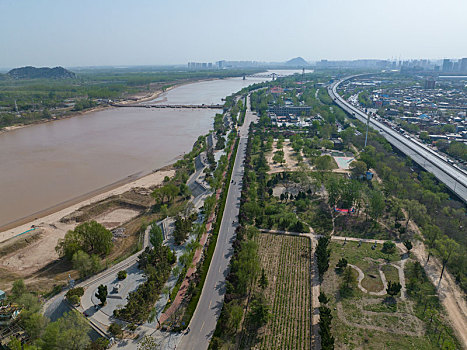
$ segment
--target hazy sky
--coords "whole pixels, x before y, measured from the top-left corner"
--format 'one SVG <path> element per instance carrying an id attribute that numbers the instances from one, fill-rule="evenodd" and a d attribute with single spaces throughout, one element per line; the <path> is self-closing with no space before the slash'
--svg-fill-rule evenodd
<path id="1" fill-rule="evenodd" d="M 45 66 L 130 65 L 183 64 L 189 61 L 243 60 L 282 61 L 301 55 L 305 60 L 372 58 L 452 58 L 467 57 L 467 0 L 266 0 L 86 0 L 0 0 L 0 67 L 14 67 L 26 65 Z"/>

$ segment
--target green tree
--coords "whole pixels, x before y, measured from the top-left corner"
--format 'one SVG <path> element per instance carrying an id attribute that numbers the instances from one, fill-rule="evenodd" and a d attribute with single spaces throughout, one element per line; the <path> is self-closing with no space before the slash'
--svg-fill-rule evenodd
<path id="1" fill-rule="evenodd" d="M 64 257 L 69 260 L 71 260 L 74 254 L 80 250 L 82 250 L 82 237 L 76 232 L 69 230 L 65 235 L 64 239 L 59 239 L 57 246 L 54 248 L 60 257 Z"/>
<path id="2" fill-rule="evenodd" d="M 89 221 L 91 222 L 86 222 L 79 225 L 73 230 L 67 232 L 64 239 L 60 239 L 55 249 L 60 256 L 71 260 L 76 253 L 80 250 L 87 252 L 95 253 L 101 255 L 109 254 L 113 246 L 112 240 L 113 236 L 112 233 L 103 226 L 95 221 Z"/>
<path id="3" fill-rule="evenodd" d="M 109 325 L 108 330 L 111 334 L 118 338 L 120 338 L 123 334 L 123 330 L 120 324 L 114 322 Z"/>
<path id="4" fill-rule="evenodd" d="M 268 280 L 266 275 L 265 272 L 264 268 L 262 268 L 260 280 L 259 278 L 259 285 L 262 290 L 266 289 L 268 285 Z"/>
<path id="5" fill-rule="evenodd" d="M 400 283 L 396 282 L 388 281 L 388 285 L 386 290 L 387 294 L 391 296 L 392 297 L 396 296 L 401 290 L 402 287 Z"/>
<path id="6" fill-rule="evenodd" d="M 174 184 L 173 183 L 169 183 L 163 187 L 163 191 L 169 202 L 172 202 L 176 196 L 179 192 L 179 188 Z"/>
<path id="7" fill-rule="evenodd" d="M 383 243 L 382 252 L 386 254 L 390 255 L 396 252 L 396 247 L 395 243 L 389 240 L 390 241 L 386 241 Z"/>
<path id="8" fill-rule="evenodd" d="M 347 266 L 348 262 L 347 259 L 343 258 L 341 258 L 336 265 L 336 268 L 340 271 L 344 270 Z"/>
<path id="9" fill-rule="evenodd" d="M 340 197 L 341 191 L 341 183 L 338 179 L 333 176 L 328 179 L 328 180 L 325 185 L 328 193 L 328 202 L 331 207 L 334 207 L 337 203 Z"/>
<path id="10" fill-rule="evenodd" d="M 273 157 L 272 160 L 276 163 L 278 163 L 283 164 L 285 162 L 284 153 L 284 152 L 280 150 L 275 152 Z"/>
<path id="11" fill-rule="evenodd" d="M 324 305 L 328 304 L 328 303 L 330 300 L 324 292 L 320 291 L 320 293 L 318 297 L 318 299 L 320 303 L 320 304 L 324 304 Z"/>
<path id="12" fill-rule="evenodd" d="M 403 243 L 407 250 L 410 255 L 410 252 L 413 247 L 412 243 L 408 240 L 404 241 Z"/>
<path id="13" fill-rule="evenodd" d="M 32 313 L 28 312 L 23 312 L 21 318 L 21 324 L 27 333 L 31 340 L 35 340 L 38 339 L 46 328 L 48 323 L 48 318 L 42 315 L 41 313 L 37 312 Z"/>
<path id="14" fill-rule="evenodd" d="M 234 302 L 230 302 L 225 304 L 222 311 L 221 320 L 225 320 L 224 328 L 225 327 L 226 334 L 235 334 L 243 318 L 243 306 L 239 305 Z"/>
<path id="15" fill-rule="evenodd" d="M 26 291 L 26 287 L 24 281 L 25 280 L 20 279 L 19 280 L 15 280 L 13 283 L 13 286 L 11 292 L 11 298 L 14 300 L 18 300 Z"/>
<path id="16" fill-rule="evenodd" d="M 100 301 L 102 306 L 105 305 L 108 293 L 108 289 L 106 285 L 102 285 L 102 284 L 98 286 L 98 290 L 96 294 L 95 295 Z"/>
<path id="17" fill-rule="evenodd" d="M 80 303 L 80 299 L 84 294 L 84 288 L 82 287 L 76 287 L 78 288 L 73 288 L 67 291 L 67 292 L 65 295 L 66 299 L 72 304 L 75 305 Z"/>
<path id="18" fill-rule="evenodd" d="M 410 220 L 416 218 L 414 219 L 419 219 L 426 214 L 427 211 L 425 205 L 422 204 L 415 200 L 405 200 L 404 203 L 407 213 L 406 230 L 407 228 Z"/>
<path id="19" fill-rule="evenodd" d="M 77 270 L 80 274 L 80 278 L 84 278 L 99 271 L 101 268 L 100 259 L 95 255 L 90 256 L 86 253 L 80 250 L 74 254 L 72 260 L 73 268 Z"/>
<path id="20" fill-rule="evenodd" d="M 109 254 L 113 246 L 112 240 L 113 236 L 112 233 L 103 226 L 95 221 L 89 221 L 91 222 L 86 222 L 79 225 L 73 231 L 78 234 L 78 236 L 82 237 L 82 247 L 84 251 L 93 253 L 106 255 Z"/>
<path id="21" fill-rule="evenodd" d="M 22 350 L 22 344 L 20 340 L 15 337 L 12 337 L 8 343 L 8 349 L 11 350 Z"/>
<path id="22" fill-rule="evenodd" d="M 437 241 L 441 236 L 441 230 L 437 226 L 429 224 L 427 224 L 423 229 L 423 233 L 425 237 L 425 241 L 428 247 L 428 252 L 427 263 L 428 263 L 433 251 L 436 247 L 436 243 Z"/>
<path id="23" fill-rule="evenodd" d="M 445 270 L 445 268 L 452 256 L 452 255 L 458 251 L 460 247 L 458 243 L 452 239 L 446 236 L 443 237 L 436 242 L 436 248 L 442 258 L 442 269 L 440 277 L 438 284 L 440 284 Z"/>
<path id="24" fill-rule="evenodd" d="M 326 350 L 334 350 L 334 338 L 331 333 L 331 326 L 332 318 L 331 309 L 324 305 L 319 306 L 320 317 L 319 328 L 319 332 L 321 339 L 321 349 Z"/>
<path id="25" fill-rule="evenodd" d="M 259 294 L 260 295 L 256 295 L 251 303 L 250 311 L 248 317 L 250 321 L 252 326 L 257 329 L 265 324 L 268 320 L 270 313 L 269 308 L 263 295 Z"/>
<path id="26" fill-rule="evenodd" d="M 181 183 L 179 186 L 179 193 L 182 197 L 189 198 L 191 196 L 191 192 L 189 188 L 185 183 Z"/>
<path id="27" fill-rule="evenodd" d="M 117 275 L 117 278 L 120 280 L 122 280 L 126 279 L 127 275 L 127 271 L 125 270 L 120 270 Z"/>
<path id="28" fill-rule="evenodd" d="M 330 237 L 324 236 L 323 236 L 318 239 L 318 243 L 316 248 L 316 252 L 317 262 L 320 279 L 322 280 L 323 277 L 329 266 L 329 260 L 331 252 L 331 251 L 328 247 L 330 239 Z"/>
<path id="29" fill-rule="evenodd" d="M 56 321 L 49 324 L 46 328 L 43 335 L 38 343 L 42 349 L 55 349 L 72 350 L 85 349 L 90 343 L 90 339 L 87 333 L 90 331 L 90 327 L 86 319 L 79 313 L 73 310 L 67 313 Z"/>
<path id="30" fill-rule="evenodd" d="M 384 196 L 380 191 L 376 190 L 371 190 L 368 197 L 369 201 L 369 212 L 370 216 L 375 222 L 376 223 L 383 213 L 386 206 L 385 204 L 385 200 Z"/>
<path id="31" fill-rule="evenodd" d="M 158 247 L 162 245 L 163 241 L 163 235 L 162 230 L 158 224 L 157 223 L 153 223 L 151 226 L 149 238 L 150 239 L 150 243 L 155 247 Z"/>
<path id="32" fill-rule="evenodd" d="M 355 134 L 355 132 L 354 128 L 350 127 L 348 127 L 340 133 L 340 135 L 345 145 L 348 146 L 352 140 Z"/>
<path id="33" fill-rule="evenodd" d="M 88 346 L 87 350 L 105 350 L 108 348 L 109 344 L 109 340 L 105 338 L 99 338 L 95 340 Z"/>
<path id="34" fill-rule="evenodd" d="M 350 169 L 352 174 L 354 178 L 360 178 L 361 176 L 365 176 L 367 169 L 367 165 L 365 162 L 361 161 L 354 161 L 350 163 Z"/>
<path id="35" fill-rule="evenodd" d="M 428 132 L 424 131 L 421 131 L 419 137 L 421 140 L 425 141 L 429 141 L 430 139 Z"/>
<path id="36" fill-rule="evenodd" d="M 322 155 L 315 160 L 315 166 L 317 170 L 331 170 L 335 167 L 333 162 L 334 162 L 332 157 L 329 155 Z"/>
<path id="37" fill-rule="evenodd" d="M 345 289 L 352 289 L 356 282 L 356 279 L 350 266 L 347 266 L 344 271 L 343 276 L 343 281 Z"/>

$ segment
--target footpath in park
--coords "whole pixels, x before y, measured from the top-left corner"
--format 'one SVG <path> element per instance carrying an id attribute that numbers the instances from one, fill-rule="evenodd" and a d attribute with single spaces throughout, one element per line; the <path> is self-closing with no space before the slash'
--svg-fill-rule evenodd
<path id="1" fill-rule="evenodd" d="M 213 212 L 209 217 L 207 221 L 206 228 L 205 232 L 200 239 L 200 247 L 196 251 L 193 258 L 191 266 L 188 270 L 176 296 L 174 300 L 168 309 L 160 316 L 159 321 L 161 325 L 171 317 L 178 309 L 183 301 L 185 297 L 192 277 L 197 270 L 197 266 L 201 259 L 208 237 L 212 230 L 212 225 L 215 219 L 215 213 Z M 228 160 L 227 164 L 229 164 L 231 157 L 235 145 L 235 141 L 232 145 L 228 155 Z M 216 190 L 216 206 L 220 198 L 221 193 L 221 189 Z M 222 176 L 225 177 L 227 171 L 224 171 Z"/>
<path id="2" fill-rule="evenodd" d="M 467 304 L 465 300 L 465 295 L 456 284 L 455 280 L 448 270 L 444 272 L 443 279 L 439 283 L 439 278 L 442 269 L 442 265 L 436 257 L 431 256 L 429 264 L 427 261 L 428 254 L 422 242 L 417 242 L 411 252 L 412 256 L 421 264 L 434 286 L 437 287 L 437 293 L 443 305 L 446 309 L 448 317 L 464 349 L 467 349 Z M 282 234 L 296 236 L 303 236 L 316 239 L 322 236 L 317 234 L 284 231 L 280 230 L 260 229 L 260 231 L 265 233 Z M 331 240 L 348 241 L 383 244 L 387 240 L 366 239 L 351 237 L 331 236 Z M 397 241 L 396 245 L 401 251 L 407 253 L 405 246 L 401 243 Z M 403 259 L 400 266 L 395 266 L 398 270 L 400 276 L 404 266 L 404 262 L 408 259 Z M 319 303 L 313 303 L 313 308 L 319 307 Z M 413 230 L 419 232 L 418 228 L 414 227 Z M 317 288 L 312 291 L 317 291 Z"/>

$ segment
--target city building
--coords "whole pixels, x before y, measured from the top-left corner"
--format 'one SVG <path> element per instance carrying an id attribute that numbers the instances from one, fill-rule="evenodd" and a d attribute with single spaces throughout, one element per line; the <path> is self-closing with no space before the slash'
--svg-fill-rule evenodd
<path id="1" fill-rule="evenodd" d="M 436 83 L 434 79 L 430 78 L 426 80 L 425 79 L 425 83 L 424 88 L 427 89 L 434 89 L 435 87 L 435 83 Z"/>
<path id="2" fill-rule="evenodd" d="M 448 72 L 452 71 L 453 66 L 451 60 L 449 59 L 445 59 L 443 60 L 442 71 L 444 72 Z"/>
<path id="3" fill-rule="evenodd" d="M 273 113 L 278 116 L 301 115 L 310 115 L 312 107 L 308 106 L 271 106 L 267 109 L 269 113 Z"/>

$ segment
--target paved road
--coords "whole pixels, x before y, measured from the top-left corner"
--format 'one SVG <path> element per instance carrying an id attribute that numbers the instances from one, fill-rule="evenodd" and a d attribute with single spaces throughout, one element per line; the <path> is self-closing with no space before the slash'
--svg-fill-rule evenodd
<path id="1" fill-rule="evenodd" d="M 432 173 L 438 180 L 442 182 L 455 193 L 459 196 L 460 199 L 467 203 L 467 177 L 463 172 L 449 164 L 433 151 L 429 149 L 424 145 L 416 141 L 411 140 L 403 136 L 391 128 L 373 118 L 370 118 L 370 126 L 380 132 L 391 144 L 410 157 L 427 171 Z M 365 123 L 369 116 L 357 108 L 351 105 L 340 96 L 336 90 L 338 85 L 352 77 L 348 77 L 339 81 L 328 87 L 328 92 L 338 105 L 349 113 L 354 115 L 356 118 Z"/>
<path id="2" fill-rule="evenodd" d="M 228 272 L 229 261 L 233 253 L 233 249 L 232 244 L 234 240 L 234 236 L 239 210 L 241 190 L 241 183 L 243 175 L 243 164 L 247 142 L 249 124 L 255 117 L 248 108 L 246 115 L 244 124 L 240 130 L 240 140 L 234 165 L 232 176 L 233 183 L 230 184 L 223 216 L 216 246 L 202 293 L 189 327 L 190 331 L 182 339 L 177 349 L 187 349 L 200 350 L 207 349 L 211 338 L 213 334 L 222 308 L 225 291 L 225 282 Z"/>

